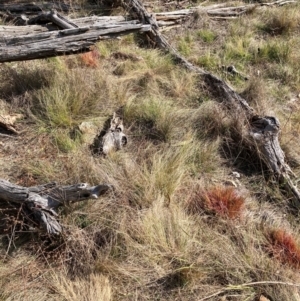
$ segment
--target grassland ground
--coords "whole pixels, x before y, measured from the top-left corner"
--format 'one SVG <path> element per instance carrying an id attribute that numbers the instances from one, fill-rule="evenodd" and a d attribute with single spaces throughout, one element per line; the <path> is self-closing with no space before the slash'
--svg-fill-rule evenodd
<path id="1" fill-rule="evenodd" d="M 265 178 L 260 162 L 256 162 L 243 151 L 243 140 L 235 141 L 234 134 L 239 125 L 239 116 L 232 117 L 221 102 L 217 102 L 197 76 L 176 65 L 170 56 L 158 50 L 137 46 L 137 36 L 129 35 L 117 40 L 101 41 L 90 53 L 23 62 L 0 64 L 0 114 L 22 113 L 25 117 L 16 124 L 20 134 L 16 139 L 0 138 L 0 177 L 24 186 L 29 186 L 54 181 L 64 184 L 87 182 L 91 184 L 111 183 L 116 189 L 100 199 L 72 205 L 60 210 L 61 222 L 65 228 L 65 234 L 59 239 L 49 238 L 37 233 L 29 233 L 11 223 L 1 237 L 0 262 L 0 300 L 87 300 L 201 300 L 217 292 L 221 292 L 208 300 L 255 300 L 262 294 L 276 300 L 300 301 L 300 287 L 289 283 L 299 283 L 300 250 L 298 214 L 289 209 L 289 200 L 272 180 Z M 202 13 L 196 13 L 178 27 L 164 32 L 172 45 L 191 62 L 223 78 L 249 101 L 259 114 L 277 116 L 281 124 L 280 142 L 295 173 L 299 178 L 300 74 L 300 17 L 299 2 L 280 7 L 258 7 L 250 13 L 235 19 L 223 20 L 213 19 Z M 104 157 L 93 157 L 88 147 L 94 137 L 88 137 L 77 128 L 85 121 L 100 129 L 116 110 L 122 108 L 125 131 L 129 138 L 127 148 Z M 233 65 L 250 80 L 229 74 L 221 67 Z M 164 2 L 152 2 L 153 11 L 163 9 Z M 195 6 L 201 3 L 192 2 L 187 4 Z M 121 52 L 128 56 L 115 55 Z"/>

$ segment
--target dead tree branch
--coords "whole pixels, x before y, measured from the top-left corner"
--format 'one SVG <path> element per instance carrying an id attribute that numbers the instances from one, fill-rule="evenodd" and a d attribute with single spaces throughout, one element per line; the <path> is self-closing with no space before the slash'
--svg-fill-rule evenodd
<path id="1" fill-rule="evenodd" d="M 62 227 L 58 220 L 58 216 L 55 210 L 60 206 L 71 203 L 98 198 L 112 188 L 112 185 L 103 184 L 95 186 L 90 186 L 86 183 L 82 183 L 74 185 L 64 186 L 57 185 L 56 182 L 27 188 L 13 184 L 3 179 L 0 179 L 0 202 L 6 202 L 12 204 L 24 205 L 23 216 L 29 223 L 39 227 L 49 234 L 59 235 L 62 231 Z"/>
<path id="2" fill-rule="evenodd" d="M 167 52 L 171 53 L 175 60 L 189 70 L 195 72 L 201 76 L 207 84 L 217 94 L 222 97 L 222 99 L 235 113 L 239 114 L 240 118 L 245 120 L 244 124 L 248 127 L 249 137 L 252 137 L 252 146 L 254 145 L 259 156 L 278 180 L 280 184 L 284 183 L 286 190 L 291 193 L 298 206 L 300 206 L 300 194 L 296 186 L 292 182 L 290 176 L 292 172 L 285 160 L 284 153 L 279 145 L 278 135 L 280 128 L 279 122 L 276 117 L 264 116 L 259 116 L 249 105 L 245 99 L 244 99 L 230 87 L 223 80 L 204 70 L 195 66 L 189 62 L 176 51 L 159 31 L 158 25 L 154 17 L 147 12 L 142 3 L 138 0 L 123 0 L 123 7 L 130 13 L 132 17 L 137 18 L 144 24 L 151 24 L 151 31 L 147 32 L 148 38 L 152 40 L 155 45 Z"/>

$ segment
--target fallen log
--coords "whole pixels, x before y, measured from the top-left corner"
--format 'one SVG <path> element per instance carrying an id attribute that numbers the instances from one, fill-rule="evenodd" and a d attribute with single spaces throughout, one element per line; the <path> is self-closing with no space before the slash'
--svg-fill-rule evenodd
<path id="1" fill-rule="evenodd" d="M 39 17 L 31 19 L 30 23 L 43 22 L 50 22 L 64 30 L 56 31 L 48 31 L 35 34 L 17 35 L 0 35 L 0 62 L 4 62 L 26 60 L 62 55 L 71 54 L 87 51 L 98 41 L 104 39 L 110 39 L 118 36 L 135 32 L 141 32 L 150 30 L 150 26 L 138 23 L 137 21 L 121 21 L 116 24 L 111 24 L 106 18 L 105 22 L 98 25 L 79 27 L 73 22 L 60 15 L 55 11 L 51 11 L 50 13 L 42 14 Z"/>
<path id="2" fill-rule="evenodd" d="M 74 185 L 64 186 L 57 185 L 55 182 L 27 188 L 13 184 L 3 179 L 0 179 L 0 202 L 2 207 L 5 203 L 21 205 L 22 218 L 32 227 L 39 228 L 49 234 L 54 235 L 60 235 L 63 229 L 58 220 L 58 215 L 55 210 L 59 207 L 67 204 L 91 199 L 95 199 L 106 193 L 113 186 L 105 184 L 90 186 L 86 183 L 82 183 Z"/>
<path id="3" fill-rule="evenodd" d="M 42 32 L 55 31 L 59 29 L 59 28 L 51 23 L 40 25 L 34 25 L 14 26 L 10 25 L 0 26 L 0 37 L 9 37 L 27 35 L 32 34 L 36 34 Z M 100 16 L 102 17 L 94 16 L 86 17 L 73 19 L 69 20 L 71 24 L 77 24 L 73 27 L 85 27 L 100 26 L 106 24 L 115 24 L 115 25 L 124 23 L 127 19 L 129 25 L 130 23 L 128 19 L 122 16 Z M 136 23 L 136 21 L 130 21 Z M 33 21 L 30 22 L 33 23 Z"/>
<path id="4" fill-rule="evenodd" d="M 23 25 L 25 26 L 0 25 L 0 39 L 6 37 L 16 37 L 24 35 L 37 34 L 42 32 L 55 31 L 59 29 L 59 28 L 51 23 L 40 25 Z M 70 22 L 77 25 L 76 28 L 85 27 L 92 27 L 111 24 L 116 25 L 121 25 L 125 23 L 128 24 L 136 24 L 137 22 L 136 20 L 132 20 L 128 17 L 120 16 L 100 16 L 102 17 L 94 16 L 86 17 L 74 19 L 71 19 Z M 174 21 L 158 21 L 158 25 L 161 27 L 170 26 L 180 23 L 176 20 Z"/>
<path id="5" fill-rule="evenodd" d="M 224 4 L 216 4 L 218 5 L 204 6 L 192 7 L 192 8 L 175 11 L 169 12 L 165 12 L 157 13 L 153 14 L 157 20 L 167 21 L 168 20 L 173 20 L 181 21 L 192 15 L 196 12 L 206 13 L 210 17 L 227 16 L 239 16 L 245 14 L 254 10 L 258 6 L 254 4 L 250 4 L 241 6 L 224 6 Z"/>
<path id="6" fill-rule="evenodd" d="M 280 128 L 279 120 L 275 117 L 267 116 L 259 116 L 249 105 L 246 100 L 237 93 L 221 79 L 210 73 L 200 68 L 195 66 L 189 62 L 176 51 L 159 31 L 158 25 L 154 17 L 150 15 L 139 0 L 123 0 L 122 5 L 130 14 L 134 18 L 140 19 L 141 23 L 151 25 L 151 30 L 146 33 L 149 39 L 158 47 L 171 54 L 176 62 L 182 65 L 189 70 L 198 74 L 202 78 L 215 94 L 221 98 L 223 102 L 229 107 L 232 114 L 237 114 L 244 124 L 248 129 L 250 145 L 249 149 L 256 149 L 258 155 L 278 181 L 279 184 L 284 186 L 285 190 L 290 194 L 295 201 L 293 205 L 300 207 L 300 194 L 297 188 L 293 183 L 290 176 L 293 175 L 291 169 L 285 161 L 285 156 L 279 144 L 278 135 Z"/>
<path id="7" fill-rule="evenodd" d="M 9 25 L 2 26 L 1 24 L 0 29 L 0 38 L 6 37 L 10 37 L 24 35 L 32 34 L 49 31 L 49 28 L 46 26 L 35 25 L 21 26 L 7 26 Z"/>
<path id="8" fill-rule="evenodd" d="M 0 38 L 0 62 L 5 62 L 27 60 L 77 53 L 87 51 L 98 41 L 105 39 L 109 39 L 135 32 L 142 32 L 150 30 L 150 26 L 142 24 L 135 24 L 130 21 L 121 23 L 87 27 L 82 27 L 49 32 L 44 32 L 36 34 L 17 36 Z"/>

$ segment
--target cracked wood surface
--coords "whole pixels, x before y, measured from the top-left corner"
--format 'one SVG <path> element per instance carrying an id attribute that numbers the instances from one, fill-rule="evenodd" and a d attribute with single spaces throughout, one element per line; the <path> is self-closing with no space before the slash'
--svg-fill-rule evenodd
<path id="1" fill-rule="evenodd" d="M 94 186 L 90 186 L 86 183 L 64 186 L 59 185 L 55 182 L 31 187 L 23 187 L 12 183 L 4 179 L 0 179 L 0 202 L 5 202 L 19 204 L 23 206 L 23 214 L 26 220 L 32 224 L 37 225 L 49 234 L 59 235 L 63 230 L 58 220 L 58 216 L 55 209 L 68 203 L 72 203 L 92 199 L 96 199 L 107 192 L 113 186 L 106 184 L 102 184 Z"/>
<path id="2" fill-rule="evenodd" d="M 84 27 L 48 32 L 43 32 L 38 34 L 18 36 L 19 37 L 6 37 L 0 40 L 0 62 L 6 62 L 26 60 L 51 57 L 68 54 L 72 54 L 87 51 L 98 41 L 105 39 L 109 39 L 135 32 L 142 32 L 150 30 L 150 26 L 139 24 L 124 24 Z"/>

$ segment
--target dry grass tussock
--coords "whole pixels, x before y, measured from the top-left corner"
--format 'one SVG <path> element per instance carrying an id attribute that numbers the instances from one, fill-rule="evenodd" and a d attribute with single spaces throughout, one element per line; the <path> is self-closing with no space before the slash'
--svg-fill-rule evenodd
<path id="1" fill-rule="evenodd" d="M 13 233 L 9 231 L 1 242 L 0 267 L 0 300 L 186 300 L 201 299 L 223 289 L 228 300 L 253 300 L 261 292 L 280 300 L 299 301 L 299 290 L 293 286 L 259 284 L 248 287 L 240 286 L 244 283 L 264 281 L 299 282 L 298 220 L 289 211 L 280 189 L 272 192 L 262 176 L 263 164 L 253 156 L 254 148 L 249 150 L 248 129 L 243 116 L 226 109 L 205 88 L 200 79 L 176 66 L 170 57 L 156 50 L 135 47 L 133 35 L 118 40 L 101 42 L 90 53 L 79 55 L 35 61 L 5 64 L 1 66 L 0 83 L 0 113 L 23 113 L 26 117 L 16 125 L 21 132 L 19 139 L 4 139 L 0 141 L 0 176 L 22 185 L 27 186 L 54 181 L 64 184 L 80 182 L 113 184 L 114 190 L 99 199 L 70 205 L 60 210 L 60 218 L 67 234 L 59 241 L 33 234 L 26 237 L 21 226 Z M 221 76 L 244 96 L 260 115 L 278 111 L 283 130 L 281 140 L 286 147 L 293 150 L 288 157 L 289 161 L 298 157 L 299 101 L 298 50 L 299 38 L 293 34 L 299 29 L 286 20 L 287 33 L 267 33 L 260 28 L 261 22 L 274 29 L 276 15 L 264 14 L 260 22 L 258 9 L 243 19 L 217 21 L 207 17 L 194 23 L 186 35 L 172 41 L 188 58 Z M 93 139 L 77 129 L 83 121 L 90 122 L 100 130 L 111 115 L 121 108 L 128 141 L 126 148 L 103 157 L 93 157 L 89 149 Z M 251 78 L 248 82 L 225 73 L 219 65 L 233 65 Z M 236 181 L 237 187 L 222 186 L 228 179 Z M 232 167 L 242 175 L 237 181 L 230 172 Z M 205 28 L 200 31 L 196 23 L 204 21 Z M 174 29 L 167 33 L 171 37 L 181 32 Z M 298 18 L 298 11 L 293 11 L 292 22 Z M 292 104 L 288 101 L 291 94 L 295 99 Z M 290 11 L 288 6 L 283 10 L 287 15 Z"/>
<path id="2" fill-rule="evenodd" d="M 292 10 L 288 8 L 274 8 L 265 12 L 262 19 L 264 23 L 261 27 L 262 30 L 271 35 L 277 35 L 290 34 L 294 32 L 299 29 L 300 21 L 300 16 L 299 12 L 296 8 Z"/>
<path id="3" fill-rule="evenodd" d="M 212 187 L 205 190 L 196 190 L 195 195 L 191 196 L 187 203 L 187 208 L 188 212 L 195 214 L 205 211 L 218 215 L 221 217 L 227 217 L 230 219 L 234 219 L 242 216 L 245 201 L 244 197 L 233 187 L 229 187 L 215 186 L 217 187 Z"/>
<path id="4" fill-rule="evenodd" d="M 80 279 L 71 280 L 64 276 L 53 273 L 53 277 L 49 279 L 52 283 L 53 289 L 61 299 L 68 301 L 88 301 L 92 300 L 107 301 L 113 300 L 112 289 L 108 278 L 102 275 L 92 274 L 86 279 Z"/>
<path id="5" fill-rule="evenodd" d="M 280 261 L 284 264 L 288 264 L 297 269 L 299 269 L 300 265 L 300 249 L 299 244 L 295 235 L 289 233 L 284 229 L 280 228 L 278 229 L 274 229 L 270 230 L 267 234 L 268 244 L 266 247 L 267 251 L 269 252 L 271 256 Z"/>

